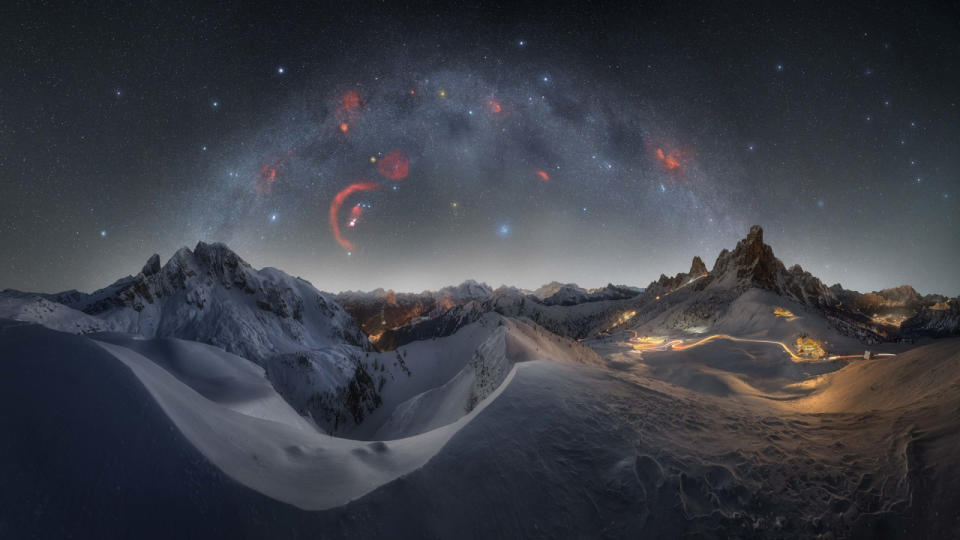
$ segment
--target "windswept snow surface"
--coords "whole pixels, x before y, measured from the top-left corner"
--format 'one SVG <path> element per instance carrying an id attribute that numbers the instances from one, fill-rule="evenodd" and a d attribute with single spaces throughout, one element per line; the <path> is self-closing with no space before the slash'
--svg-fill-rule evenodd
<path id="1" fill-rule="evenodd" d="M 56 536 L 413 538 L 862 537 L 949 538 L 960 535 L 957 446 L 960 442 L 960 340 L 939 340 L 889 358 L 830 364 L 826 373 L 805 373 L 811 366 L 787 364 L 764 345 L 718 342 L 674 353 L 677 373 L 721 373 L 732 378 L 725 393 L 677 383 L 650 371 L 671 359 L 613 353 L 595 365 L 596 355 L 569 353 L 577 346 L 528 323 L 490 317 L 490 325 L 465 326 L 459 347 L 476 354 L 428 382 L 395 387 L 393 412 L 377 429 L 418 431 L 449 421 L 453 422 L 408 438 L 373 442 L 335 438 L 322 434 L 267 389 L 259 366 L 211 347 L 177 340 L 143 340 L 115 334 L 75 336 L 20 322 L 0 323 L 0 411 L 0 430 L 18 435 L 0 439 L 0 537 Z M 484 386 L 475 365 L 470 386 L 463 380 L 477 357 L 491 374 L 508 371 L 501 384 L 470 412 L 458 418 L 434 418 Z M 412 372 L 416 347 L 430 347 L 424 342 L 411 345 L 407 355 Z M 420 368 L 444 363 L 438 350 Z"/>
<path id="2" fill-rule="evenodd" d="M 76 369 L 75 355 L 92 374 L 99 370 L 114 370 L 118 361 L 132 372 L 184 437 L 217 467 L 238 482 L 268 496 L 307 510 L 318 510 L 341 505 L 425 464 L 472 416 L 468 414 L 459 421 L 420 436 L 396 441 L 370 443 L 326 436 L 301 417 L 270 388 L 260 368 L 250 362 L 211 347 L 174 340 L 140 342 L 116 336 L 104 336 L 102 341 L 71 337 L 34 326 L 6 326 L 0 336 L 6 370 L 13 371 L 14 378 L 5 380 L 6 386 L 31 373 L 21 373 L 33 360 L 49 366 L 55 378 Z M 118 407 L 122 407 L 123 395 L 110 395 Z M 57 408 L 55 393 L 45 408 Z M 90 345 L 101 347 L 104 354 L 98 354 Z M 474 416 L 483 410 L 482 404 L 473 411 Z M 114 392 L 108 386 L 97 391 Z M 39 369 L 33 376 L 44 375 Z M 106 453 L 118 450 L 105 448 Z"/>
<path id="3" fill-rule="evenodd" d="M 37 323 L 53 329 L 65 332 L 79 334 L 108 331 L 115 327 L 108 322 L 89 315 L 61 304 L 36 295 L 25 294 L 17 297 L 12 296 L 0 295 L 0 319 L 6 319 Z"/>

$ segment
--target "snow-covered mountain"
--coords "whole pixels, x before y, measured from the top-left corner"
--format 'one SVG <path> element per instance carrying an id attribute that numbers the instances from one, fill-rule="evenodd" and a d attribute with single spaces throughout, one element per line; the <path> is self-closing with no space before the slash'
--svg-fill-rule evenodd
<path id="1" fill-rule="evenodd" d="M 757 226 L 732 250 L 722 252 L 711 270 L 696 256 L 688 271 L 661 277 L 642 290 L 615 285 L 592 291 L 555 282 L 534 292 L 472 283 L 420 294 L 343 293 L 349 311 L 305 282 L 273 269 L 256 270 L 219 243 L 178 251 L 165 265 L 154 255 L 139 273 L 93 293 L 33 294 L 7 290 L 0 297 L 0 424 L 0 478 L 0 537 L 57 537 L 78 531 L 107 537 L 134 530 L 138 537 L 285 536 L 366 537 L 873 537 L 956 537 L 958 419 L 960 363 L 958 340 L 926 340 L 920 348 L 904 342 L 869 346 L 882 357 L 862 355 L 863 343 L 955 335 L 960 319 L 956 299 L 920 295 L 908 286 L 865 294 L 825 285 L 802 269 L 783 266 Z M 375 351 L 349 313 L 392 320 Z M 797 359 L 787 346 L 799 336 L 815 337 L 835 358 Z M 638 349 L 637 343 L 686 344 Z"/>
<path id="2" fill-rule="evenodd" d="M 733 250 L 722 250 L 709 272 L 699 256 L 693 258 L 690 270 L 671 277 L 664 275 L 643 289 L 610 286 L 592 293 L 574 285 L 552 282 L 529 294 L 516 288 L 500 287 L 487 298 L 459 305 L 438 316 L 384 332 L 377 345 L 383 351 L 418 340 L 448 335 L 487 312 L 495 312 L 510 317 L 528 318 L 554 333 L 580 340 L 616 328 L 638 328 L 644 331 L 704 331 L 732 325 L 744 316 L 744 309 L 764 316 L 763 325 L 777 325 L 773 310 L 778 307 L 808 314 L 806 322 L 816 317 L 818 332 L 836 340 L 851 338 L 867 344 L 915 338 L 925 335 L 957 335 L 960 331 L 950 309 L 958 303 L 937 295 L 920 296 L 908 286 L 865 295 L 836 286 L 830 287 L 798 265 L 787 268 L 764 241 L 762 228 L 754 225 Z M 895 325 L 882 315 L 896 309 L 902 315 Z M 736 301 L 748 293 L 743 302 Z M 758 304 L 750 303 L 762 297 Z"/>
<path id="3" fill-rule="evenodd" d="M 560 284 L 555 281 L 538 289 L 532 294 L 546 305 L 558 305 L 567 306 L 604 300 L 617 300 L 631 298 L 638 295 L 642 290 L 622 285 L 609 284 L 605 287 L 597 289 L 584 289 L 575 284 Z"/>
<path id="4" fill-rule="evenodd" d="M 211 344 L 261 364 L 274 355 L 343 344 L 369 348 L 368 340 L 353 320 L 330 295 L 320 292 L 309 283 L 272 268 L 256 270 L 223 244 L 199 242 L 193 251 L 187 248 L 179 249 L 162 267 L 158 255 L 151 256 L 139 274 L 120 280 L 108 287 L 77 299 L 69 306 L 105 321 L 112 329 L 148 337 L 173 337 Z"/>
<path id="5" fill-rule="evenodd" d="M 391 290 L 378 289 L 369 292 L 349 291 L 337 294 L 335 298 L 354 318 L 369 336 L 378 336 L 386 330 L 403 326 L 422 317 L 436 317 L 451 308 L 472 301 L 489 297 L 493 290 L 485 284 L 468 279 L 459 285 L 446 287 L 436 291 L 426 291 L 419 293 L 398 293 Z"/>

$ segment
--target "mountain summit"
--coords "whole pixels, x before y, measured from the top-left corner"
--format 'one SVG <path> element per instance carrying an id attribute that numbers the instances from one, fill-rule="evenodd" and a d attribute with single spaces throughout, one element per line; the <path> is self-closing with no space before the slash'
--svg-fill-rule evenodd
<path id="1" fill-rule="evenodd" d="M 367 339 L 353 320 L 332 297 L 315 289 L 310 283 L 272 268 L 256 269 L 223 244 L 199 242 L 193 250 L 181 248 L 161 267 L 158 254 L 151 256 L 138 275 L 121 279 L 109 287 L 80 298 L 69 306 L 105 320 L 118 330 L 150 337 L 174 337 L 212 344 L 261 364 L 271 355 L 346 343 L 369 348 Z"/>

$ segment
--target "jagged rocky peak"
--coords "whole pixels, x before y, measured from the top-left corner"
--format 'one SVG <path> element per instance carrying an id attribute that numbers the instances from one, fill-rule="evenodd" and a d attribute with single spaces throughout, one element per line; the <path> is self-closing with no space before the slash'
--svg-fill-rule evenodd
<path id="1" fill-rule="evenodd" d="M 837 304 L 837 295 L 835 291 L 825 286 L 819 279 L 795 265 L 788 270 L 782 262 L 775 256 L 771 247 L 763 242 L 763 229 L 758 225 L 754 225 L 750 229 L 746 237 L 738 242 L 733 251 L 723 250 L 718 257 L 711 272 L 711 287 L 743 289 L 756 287 L 772 291 L 784 296 L 790 297 L 803 304 L 824 306 Z"/>
<path id="2" fill-rule="evenodd" d="M 708 273 L 707 267 L 699 256 L 694 256 L 692 262 L 690 270 L 688 275 L 695 276 L 699 276 Z"/>
<path id="3" fill-rule="evenodd" d="M 143 267 L 141 271 L 142 275 L 148 276 L 156 274 L 160 272 L 161 266 L 159 254 L 153 254 L 147 261 Z"/>
<path id="4" fill-rule="evenodd" d="M 740 240 L 733 251 L 723 250 L 716 260 L 712 272 L 717 280 L 722 280 L 735 277 L 736 280 L 748 280 L 764 288 L 775 288 L 777 284 L 777 277 L 785 272 L 784 265 L 774 255 L 772 248 L 763 242 L 763 230 L 759 225 L 755 225 L 750 228 L 746 238 Z"/>

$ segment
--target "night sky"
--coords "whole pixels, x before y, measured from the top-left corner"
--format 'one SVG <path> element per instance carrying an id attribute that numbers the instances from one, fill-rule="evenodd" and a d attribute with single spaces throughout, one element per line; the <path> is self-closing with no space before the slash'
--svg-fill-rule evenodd
<path id="1" fill-rule="evenodd" d="M 155 251 L 165 260 L 179 247 L 222 240 L 256 267 L 271 266 L 308 279 L 320 290 L 433 289 L 468 279 L 533 288 L 553 279 L 593 287 L 611 282 L 643 286 L 663 273 L 686 271 L 694 254 L 711 264 L 722 247 L 731 248 L 753 223 L 763 225 L 767 242 L 787 265 L 798 263 L 825 281 L 864 291 L 910 283 L 923 293 L 960 293 L 960 16 L 954 7 L 818 5 L 733 7 L 727 3 L 701 9 L 673 4 L 526 8 L 449 2 L 416 9 L 343 3 L 313 8 L 158 3 L 67 8 L 28 3 L 2 10 L 0 33 L 0 286 L 47 292 L 68 289 L 93 290 L 138 270 Z M 342 242 L 330 230 L 331 203 L 342 193 L 336 219 Z"/>

